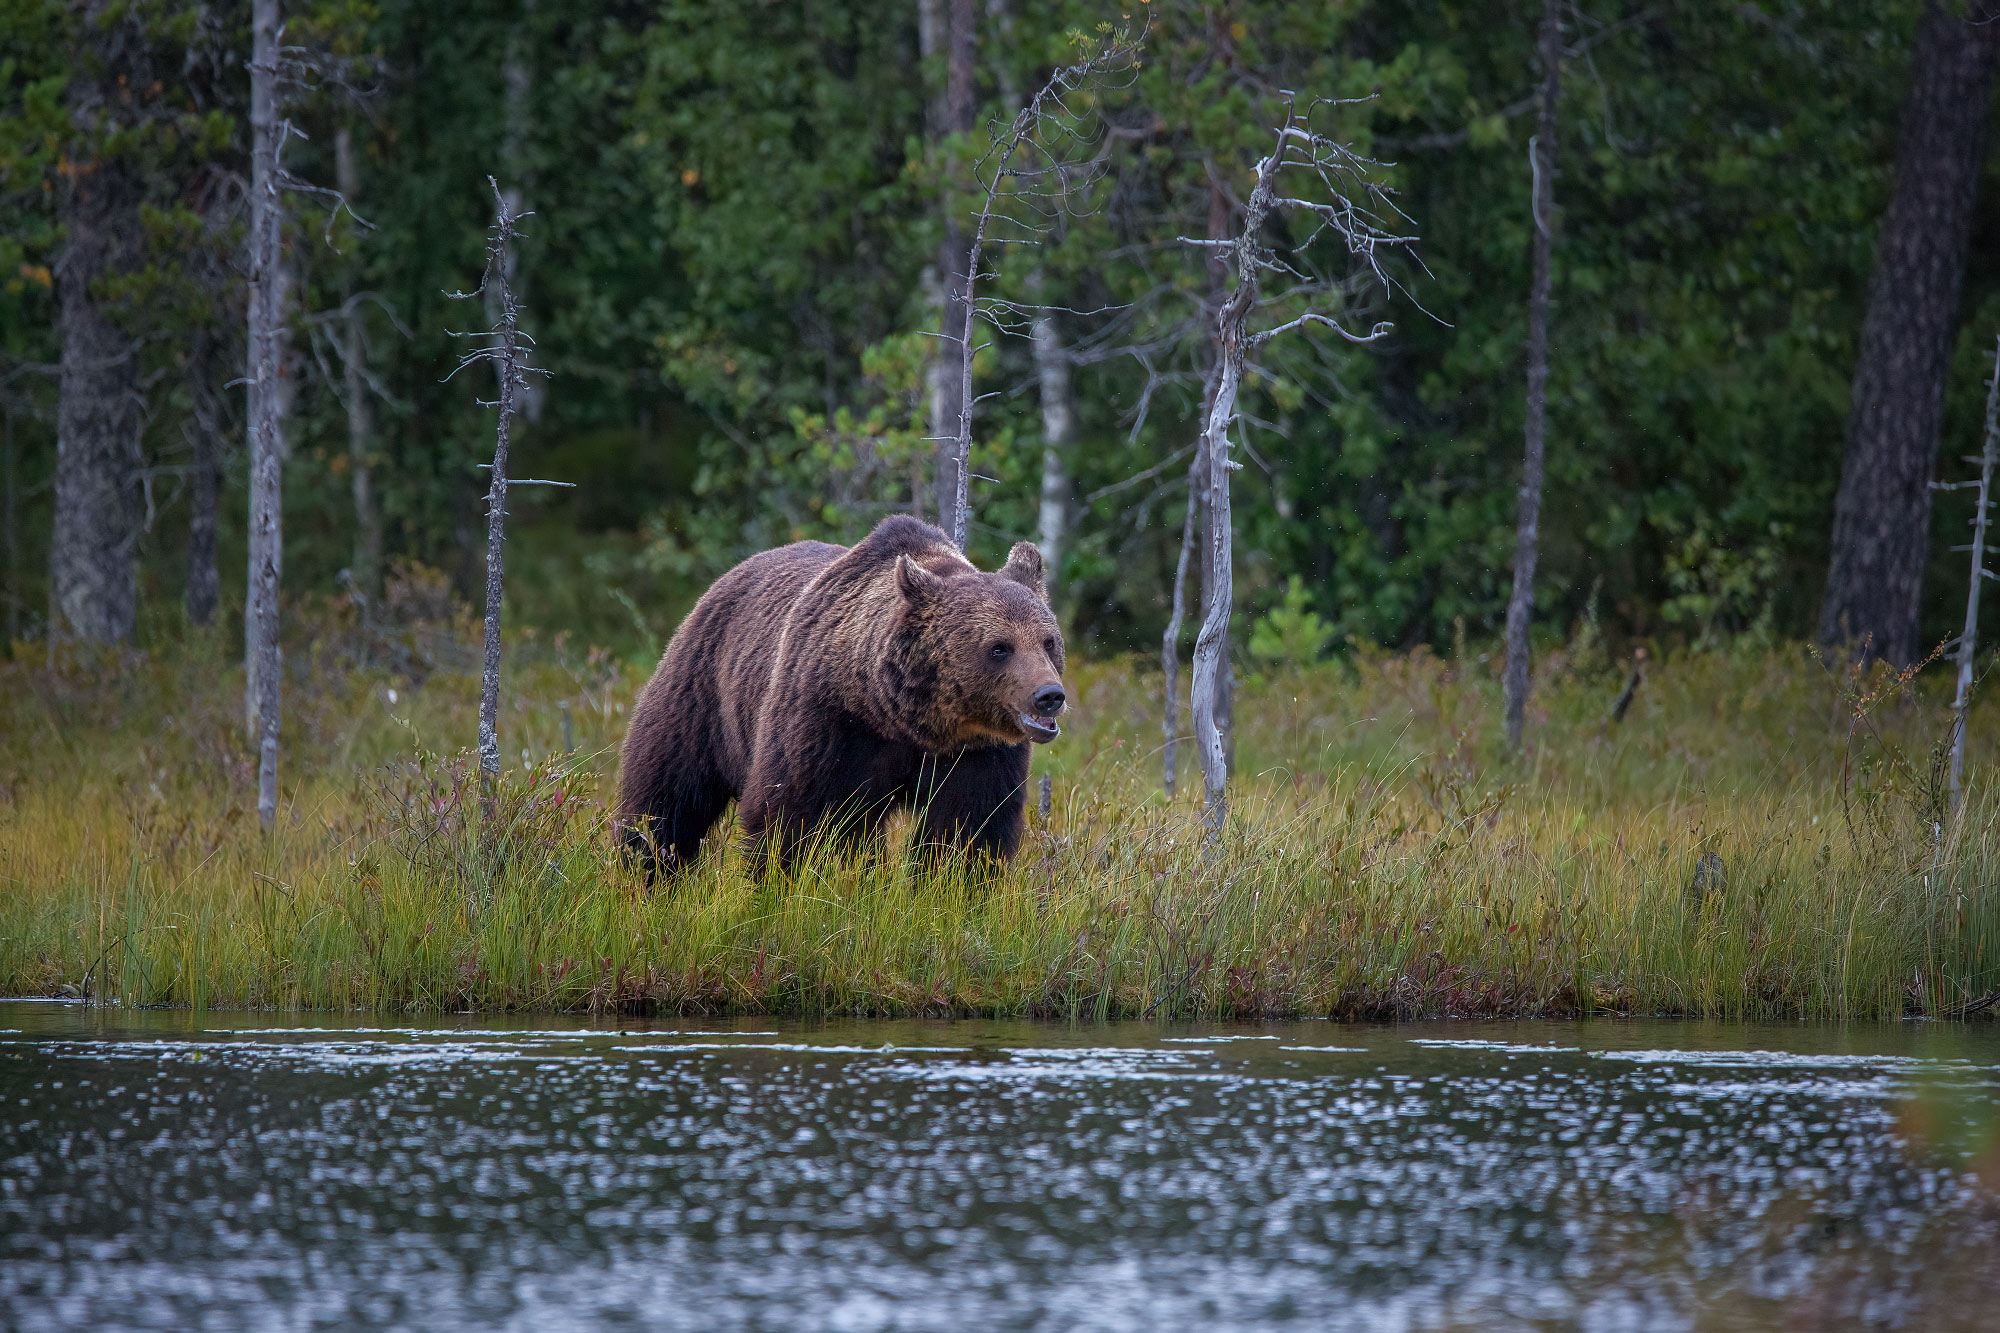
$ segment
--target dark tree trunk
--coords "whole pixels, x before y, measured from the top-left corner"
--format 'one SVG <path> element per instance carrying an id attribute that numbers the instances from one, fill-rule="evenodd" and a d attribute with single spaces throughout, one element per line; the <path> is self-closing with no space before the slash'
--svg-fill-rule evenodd
<path id="1" fill-rule="evenodd" d="M 941 524 L 948 529 L 957 504 L 958 480 L 955 452 L 963 424 L 964 371 L 962 367 L 964 340 L 971 335 L 970 310 L 965 300 L 971 238 L 958 214 L 957 192 L 948 184 L 940 196 L 945 225 L 936 265 L 942 285 L 942 329 L 930 375 L 931 433 L 935 440 L 934 490 Z M 937 141 L 974 129 L 977 106 L 976 77 L 976 24 L 974 0 L 935 0 L 940 3 L 946 72 L 944 96 L 933 104 L 933 135 Z"/>
<path id="2" fill-rule="evenodd" d="M 363 600 L 364 616 L 374 616 L 381 594 L 383 554 L 383 529 L 374 489 L 372 458 L 374 437 L 371 390 L 368 380 L 365 323 L 357 297 L 357 284 L 350 273 L 346 294 L 348 309 L 342 346 L 344 395 L 349 431 L 349 458 L 356 529 L 351 574 L 353 586 Z M 340 192 L 352 209 L 358 197 L 359 183 L 351 132 L 344 127 L 336 135 L 337 180 Z"/>
<path id="3" fill-rule="evenodd" d="M 1917 658 L 1919 601 L 1929 542 L 1930 484 L 1935 469 L 1943 391 L 1959 319 L 1959 303 L 1978 182 L 1983 166 L 1996 51 L 2000 51 L 2000 5 L 1981 0 L 1961 19 L 1932 0 L 1919 19 L 1901 120 L 1892 193 L 1880 229 L 1854 378 L 1848 436 L 1834 519 L 1830 565 L 1818 630 L 1823 642 L 1843 642 L 1900 666 Z"/>
<path id="4" fill-rule="evenodd" d="M 49 630 L 95 643 L 129 639 L 134 625 L 143 407 L 135 340 L 99 305 L 99 283 L 137 266 L 141 241 L 140 190 L 130 163 L 108 154 L 74 162 L 62 177 L 60 209 L 67 239 L 55 273 L 61 353 L 55 505 L 49 564 L 52 600 L 58 619 Z M 108 129 L 101 122 L 118 91 L 80 77 L 72 91 L 72 117 L 84 143 L 93 142 Z"/>
<path id="5" fill-rule="evenodd" d="M 218 395 L 220 360 L 215 332 L 205 329 L 194 332 L 188 363 L 188 386 L 193 406 L 189 426 L 191 457 L 188 563 L 184 602 L 189 622 L 196 626 L 208 626 L 219 601 L 219 580 L 216 548 L 222 425 L 222 407 Z"/>

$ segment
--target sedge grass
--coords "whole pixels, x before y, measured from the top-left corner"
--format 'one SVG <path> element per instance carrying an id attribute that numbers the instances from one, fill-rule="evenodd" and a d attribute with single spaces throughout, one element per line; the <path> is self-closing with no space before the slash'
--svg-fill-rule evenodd
<path id="1" fill-rule="evenodd" d="M 1955 821 L 1943 810 L 1937 754 L 1949 715 L 1923 681 L 1828 673 L 1804 648 L 1764 643 L 1678 656 L 1656 666 L 1622 724 L 1602 720 L 1617 677 L 1560 653 L 1542 663 L 1526 755 L 1499 749 L 1497 685 L 1482 663 L 1379 654 L 1247 680 L 1237 703 L 1239 765 L 1227 838 L 1205 845 L 1193 792 L 1169 802 L 1157 787 L 1158 678 L 1119 662 L 1079 668 L 1066 738 L 1036 752 L 1055 797 L 1008 868 L 919 864 L 899 849 L 861 858 L 820 846 L 790 876 L 755 876 L 724 825 L 690 873 L 649 893 L 611 851 L 605 808 L 624 711 L 645 668 L 530 641 L 514 646 L 501 725 L 504 753 L 522 757 L 503 782 L 499 837 L 480 837 L 468 757 L 478 680 L 445 664 L 368 666 L 331 629 L 292 650 L 280 828 L 260 835 L 251 806 L 255 763 L 241 732 L 241 682 L 218 643 L 195 638 L 150 655 L 0 667 L 0 993 L 66 995 L 130 1004 L 408 1011 L 490 1010 L 1107 1017 L 1552 1015 L 1600 1012 L 1849 1019 L 1956 1013 L 2000 987 L 2000 847 L 1988 743 L 1973 745 L 1969 804 Z M 1994 736 L 2000 710 L 1976 709 L 1974 742 Z M 562 754 L 566 713 L 577 750 Z"/>

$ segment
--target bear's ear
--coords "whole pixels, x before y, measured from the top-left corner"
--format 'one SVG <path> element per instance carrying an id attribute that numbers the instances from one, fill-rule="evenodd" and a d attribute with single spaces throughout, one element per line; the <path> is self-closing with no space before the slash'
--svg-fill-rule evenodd
<path id="1" fill-rule="evenodd" d="M 936 595 L 942 588 L 944 579 L 910 558 L 906 553 L 898 556 L 896 567 L 897 585 L 904 599 L 913 605 L 920 604 Z"/>
<path id="2" fill-rule="evenodd" d="M 1027 542 L 1019 542 L 1012 547 L 1008 561 L 999 572 L 1000 576 L 1016 582 L 1046 598 L 1043 556 L 1036 546 Z"/>

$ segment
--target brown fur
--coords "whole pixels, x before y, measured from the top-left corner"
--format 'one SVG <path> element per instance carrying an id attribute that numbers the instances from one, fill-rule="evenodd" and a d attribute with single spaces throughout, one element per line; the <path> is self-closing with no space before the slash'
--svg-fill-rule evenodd
<path id="1" fill-rule="evenodd" d="M 1003 570 L 983 574 L 962 557 L 941 531 L 911 517 L 897 515 L 852 548 L 805 541 L 752 556 L 716 581 L 683 623 L 636 703 L 622 758 L 617 809 L 622 836 L 648 862 L 672 872 L 697 855 L 701 840 L 733 798 L 758 855 L 769 845 L 788 863 L 803 838 L 820 829 L 844 838 L 873 838 L 896 808 L 916 810 L 921 842 L 1010 856 L 1018 845 L 1030 758 L 1027 725 L 1037 692 L 1060 686 L 1064 644 L 1043 590 L 1040 552 L 1018 543 Z M 1014 649 L 1003 662 L 992 655 L 999 644 Z"/>

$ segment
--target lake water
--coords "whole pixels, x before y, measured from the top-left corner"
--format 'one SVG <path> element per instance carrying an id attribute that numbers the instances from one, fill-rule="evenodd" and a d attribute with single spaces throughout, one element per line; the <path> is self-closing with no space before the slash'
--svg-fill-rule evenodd
<path id="1" fill-rule="evenodd" d="M 2000 1327 L 2000 1208 L 1979 1179 L 2000 1180 L 1993 1128 L 2000 1040 L 1993 1026 L 1737 1026 L 1664 1023 L 1061 1027 L 1009 1022 L 900 1023 L 662 1022 L 599 1026 L 555 1020 L 348 1024 L 311 1016 L 148 1013 L 8 1001 L 0 1011 L 0 1316 L 7 1329 L 411 1327 L 729 1329 L 1593 1328 Z"/>

